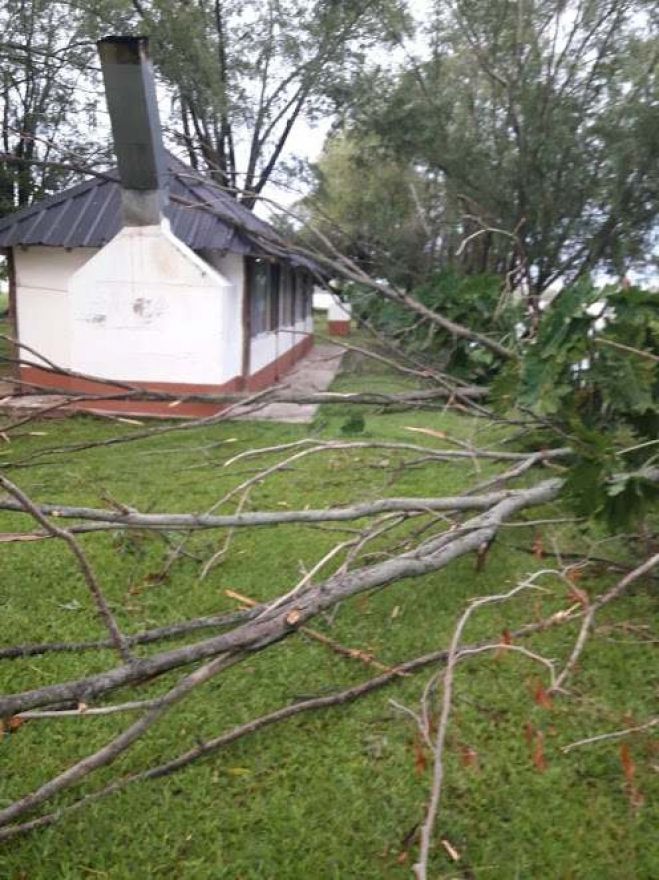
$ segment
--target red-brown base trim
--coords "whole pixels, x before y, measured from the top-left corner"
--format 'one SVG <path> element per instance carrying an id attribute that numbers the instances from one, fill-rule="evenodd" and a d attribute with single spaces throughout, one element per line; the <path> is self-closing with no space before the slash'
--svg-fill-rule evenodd
<path id="1" fill-rule="evenodd" d="M 332 336 L 346 336 L 350 335 L 350 330 L 351 328 L 350 321 L 328 321 L 327 326 L 328 334 Z"/>
<path id="2" fill-rule="evenodd" d="M 266 388 L 276 382 L 313 348 L 313 335 L 305 337 L 291 349 L 247 379 L 237 376 L 222 384 L 200 384 L 161 382 L 151 382 L 122 380 L 125 384 L 149 392 L 161 392 L 181 396 L 230 393 L 244 391 L 255 392 Z M 66 408 L 70 410 L 131 416 L 165 418 L 204 418 L 221 412 L 228 405 L 201 401 L 180 402 L 160 401 L 87 399 L 70 403 Z M 53 372 L 37 367 L 21 366 L 20 379 L 31 386 L 29 393 L 38 393 L 38 389 L 55 389 L 63 395 L 72 392 L 101 398 L 122 392 L 121 388 L 108 382 L 92 380 Z"/>

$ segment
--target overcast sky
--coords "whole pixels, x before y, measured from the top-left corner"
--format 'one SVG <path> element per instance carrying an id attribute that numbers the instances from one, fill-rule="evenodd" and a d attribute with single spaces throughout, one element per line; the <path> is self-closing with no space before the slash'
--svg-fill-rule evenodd
<path id="1" fill-rule="evenodd" d="M 330 114 L 327 118 L 316 122 L 312 125 L 304 118 L 298 120 L 292 131 L 282 157 L 284 161 L 294 158 L 312 162 L 318 159 L 333 118 Z M 289 207 L 305 193 L 304 186 L 285 189 L 270 183 L 263 195 L 285 207 Z M 407 0 L 407 6 L 418 26 L 429 17 L 432 0 Z M 372 61 L 394 67 L 404 61 L 405 54 L 401 51 L 385 51 L 374 52 Z M 410 44 L 408 51 L 418 54 L 423 52 L 423 38 L 421 34 Z M 262 208 L 259 212 L 266 216 L 268 211 Z"/>

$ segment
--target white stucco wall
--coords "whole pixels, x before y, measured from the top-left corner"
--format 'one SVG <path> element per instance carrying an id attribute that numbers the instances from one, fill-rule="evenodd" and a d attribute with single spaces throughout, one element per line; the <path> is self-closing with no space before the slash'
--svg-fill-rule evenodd
<path id="1" fill-rule="evenodd" d="M 225 370 L 230 378 L 242 375 L 243 339 L 243 302 L 245 277 L 244 258 L 241 254 L 226 253 L 210 250 L 203 250 L 200 255 L 209 263 L 225 278 L 231 283 L 232 289 L 229 296 L 224 297 L 223 308 L 223 320 L 221 328 L 220 348 Z"/>
<path id="2" fill-rule="evenodd" d="M 328 310 L 333 299 L 333 295 L 328 291 L 316 285 L 313 290 L 313 309 L 322 311 L 326 311 Z"/>
<path id="3" fill-rule="evenodd" d="M 72 275 L 93 257 L 97 250 L 93 248 L 70 249 L 36 246 L 27 248 L 14 248 L 16 283 L 17 321 L 20 340 L 58 365 L 68 369 L 71 367 L 71 347 L 70 302 L 68 283 Z M 24 349 L 22 355 L 25 360 L 37 364 L 44 362 Z"/>
<path id="4" fill-rule="evenodd" d="M 250 375 L 254 374 L 284 354 L 304 339 L 304 334 L 313 332 L 313 319 L 299 321 L 289 328 L 281 328 L 277 331 L 261 333 L 251 339 L 250 360 Z"/>
<path id="5" fill-rule="evenodd" d="M 226 323 L 230 318 L 234 291 L 229 281 L 206 263 L 172 234 L 166 221 L 161 226 L 127 227 L 72 276 L 69 283 L 71 310 L 71 367 L 77 371 L 101 377 L 131 381 L 220 384 L 235 376 L 234 365 L 225 357 L 221 343 L 223 334 L 231 332 Z"/>
<path id="6" fill-rule="evenodd" d="M 243 341 L 242 300 L 244 293 L 244 257 L 205 250 L 201 258 L 173 236 L 166 224 L 162 227 L 124 228 L 104 249 L 35 247 L 15 250 L 18 326 L 20 339 L 61 367 L 99 377 L 130 381 L 222 384 L 241 374 Z M 250 371 L 252 375 L 278 358 L 313 331 L 312 317 L 276 332 L 266 332 L 252 338 Z M 43 361 L 24 351 L 25 359 L 39 365 Z"/>

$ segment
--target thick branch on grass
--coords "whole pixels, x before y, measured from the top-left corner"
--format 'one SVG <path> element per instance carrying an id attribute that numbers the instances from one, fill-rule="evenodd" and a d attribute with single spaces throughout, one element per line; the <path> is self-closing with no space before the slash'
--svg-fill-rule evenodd
<path id="1" fill-rule="evenodd" d="M 463 398 L 469 400 L 484 400 L 489 393 L 488 389 L 478 386 L 468 386 L 464 388 L 442 387 L 389 393 L 364 391 L 358 392 L 336 392 L 328 391 L 306 392 L 295 392 L 279 386 L 264 390 L 259 396 L 263 403 L 312 404 L 317 405 L 339 403 L 400 407 L 426 405 L 438 401 L 443 403 L 454 398 Z M 254 394 L 236 392 L 179 394 L 163 391 L 155 391 L 133 386 L 128 390 L 119 389 L 115 392 L 95 393 L 72 389 L 65 386 L 41 386 L 8 377 L 6 382 L 22 386 L 28 386 L 42 397 L 65 396 L 66 402 L 46 405 L 46 411 L 78 402 L 127 401 L 172 403 L 172 418 L 176 417 L 176 405 L 188 403 L 226 404 L 233 403 L 245 405 L 253 401 Z M 101 378 L 92 376 L 81 376 L 86 381 L 107 384 L 115 384 Z M 42 371 L 64 376 L 70 375 L 64 370 L 52 370 L 41 366 Z"/>
<path id="2" fill-rule="evenodd" d="M 562 483 L 557 480 L 550 480 L 533 487 L 509 493 L 485 512 L 466 522 L 456 531 L 422 545 L 409 552 L 378 563 L 333 576 L 270 612 L 231 631 L 200 642 L 137 660 L 133 663 L 79 680 L 55 684 L 22 693 L 0 697 L 0 716 L 10 716 L 25 710 L 58 703 L 88 702 L 121 686 L 157 676 L 176 668 L 226 653 L 259 651 L 289 635 L 318 614 L 351 597 L 405 578 L 417 577 L 442 568 L 457 558 L 471 552 L 492 541 L 502 523 L 526 507 L 542 504 L 555 499 Z"/>
<path id="3" fill-rule="evenodd" d="M 132 635 L 125 635 L 125 640 L 130 647 L 152 644 L 157 642 L 175 638 L 204 629 L 223 629 L 256 617 L 264 605 L 252 608 L 213 616 L 207 616 L 181 621 Z M 110 640 L 96 640 L 83 642 L 59 642 L 24 644 L 0 648 L 0 660 L 11 660 L 51 653 L 75 653 L 101 650 L 113 647 L 114 643 Z"/>
<path id="4" fill-rule="evenodd" d="M 312 698 L 291 704 L 237 726 L 214 738 L 197 744 L 189 750 L 161 764 L 141 772 L 119 779 L 65 807 L 25 823 L 10 825 L 0 829 L 0 841 L 54 824 L 65 815 L 117 792 L 134 783 L 160 778 L 170 775 L 248 735 L 303 713 L 347 704 L 428 666 L 445 662 L 449 651 L 439 650 L 408 660 L 377 676 L 337 693 Z M 572 613 L 567 611 L 557 613 L 542 621 L 526 625 L 511 634 L 516 639 L 524 638 L 568 621 L 572 619 Z M 460 653 L 465 656 L 478 650 L 479 645 L 463 646 Z"/>
<path id="5" fill-rule="evenodd" d="M 402 513 L 448 511 L 469 511 L 486 509 L 506 499 L 516 497 L 520 490 L 503 490 L 481 495 L 469 495 L 419 498 L 409 497 L 387 498 L 341 508 L 277 511 L 259 511 L 221 515 L 205 514 L 183 514 L 169 513 L 151 514 L 134 511 L 126 512 L 105 508 L 93 508 L 64 505 L 43 504 L 34 506 L 42 516 L 89 521 L 103 524 L 107 527 L 164 530 L 201 530 L 279 525 L 295 523 L 317 523 L 349 521 L 396 512 Z M 24 512 L 24 507 L 8 499 L 0 499 L 0 509 L 13 512 Z M 559 479 L 546 482 L 557 488 L 563 483 Z"/>
<path id="6" fill-rule="evenodd" d="M 110 764 L 151 728 L 168 710 L 193 690 L 210 679 L 219 672 L 237 661 L 237 656 L 229 654 L 217 657 L 183 678 L 160 699 L 157 704 L 118 736 L 102 748 L 78 762 L 34 791 L 0 811 L 0 826 L 5 825 L 49 799 L 59 792 L 74 785 L 99 768 Z"/>

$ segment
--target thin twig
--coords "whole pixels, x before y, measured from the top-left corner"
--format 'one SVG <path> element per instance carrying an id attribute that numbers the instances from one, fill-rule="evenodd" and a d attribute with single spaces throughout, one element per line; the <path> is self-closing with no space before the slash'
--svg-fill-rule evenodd
<path id="1" fill-rule="evenodd" d="M 600 742 L 614 740 L 639 732 L 651 729 L 659 724 L 659 717 L 654 717 L 642 724 L 616 731 L 604 733 L 579 740 L 562 747 L 562 752 L 567 753 L 576 748 Z"/>
<path id="2" fill-rule="evenodd" d="M 627 574 L 612 588 L 594 600 L 586 610 L 577 639 L 570 655 L 564 667 L 553 686 L 553 690 L 558 691 L 562 689 L 565 682 L 573 671 L 584 648 L 594 622 L 597 611 L 624 592 L 628 587 L 659 564 L 659 553 L 648 559 L 632 571 Z"/>
<path id="3" fill-rule="evenodd" d="M 31 500 L 19 487 L 5 477 L 0 474 L 0 485 L 17 500 L 25 512 L 29 513 L 42 527 L 54 537 L 61 539 L 68 545 L 77 562 L 94 601 L 99 615 L 105 624 L 108 630 L 113 643 L 125 663 L 131 663 L 134 659 L 127 642 L 118 625 L 106 600 L 99 582 L 84 552 L 75 537 L 68 531 L 53 525 Z"/>

